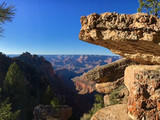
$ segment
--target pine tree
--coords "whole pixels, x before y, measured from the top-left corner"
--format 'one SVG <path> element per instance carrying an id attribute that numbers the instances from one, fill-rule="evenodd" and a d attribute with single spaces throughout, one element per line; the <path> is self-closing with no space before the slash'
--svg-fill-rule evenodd
<path id="1" fill-rule="evenodd" d="M 159 16 L 160 15 L 159 10 L 160 12 L 160 0 L 139 0 L 139 5 L 138 12 L 147 12 L 148 14 L 152 14 L 156 16 Z"/>
<path id="2" fill-rule="evenodd" d="M 4 2 L 0 4 L 0 32 L 1 34 L 4 30 L 1 26 L 3 24 L 7 21 L 12 21 L 13 16 L 15 15 L 14 10 L 15 12 L 15 7 L 13 5 L 9 5 L 9 6 Z"/>
<path id="3" fill-rule="evenodd" d="M 53 93 L 51 88 L 52 87 L 48 85 L 43 95 L 42 99 L 42 103 L 46 105 L 50 105 L 51 103 L 52 98 L 53 100 Z"/>
<path id="4" fill-rule="evenodd" d="M 21 110 L 15 111 L 17 112 L 12 112 L 11 102 L 10 104 L 8 99 L 5 100 L 5 101 L 0 104 L 0 120 L 17 120 L 17 116 L 19 115 L 20 111 Z"/>
<path id="5" fill-rule="evenodd" d="M 25 82 L 25 78 L 22 72 L 19 67 L 16 63 L 17 62 L 15 62 L 11 64 L 6 75 L 4 82 L 4 91 L 11 94 L 16 94 L 14 93 L 19 94 L 21 94 L 22 94 L 22 96 L 25 91 L 24 86 Z"/>
<path id="6" fill-rule="evenodd" d="M 8 98 L 2 102 L 2 98 L 3 99 L 1 95 L 0 100 L 0 120 L 17 120 L 17 118 L 20 112 L 20 110 L 15 111 L 17 112 L 12 112 L 11 102 L 10 104 L 9 102 L 9 98 Z M 0 94 L 2 90 L 0 87 Z"/>
<path id="7" fill-rule="evenodd" d="M 3 85 L 4 92 L 10 99 L 10 101 L 12 104 L 13 111 L 21 110 L 20 117 L 21 119 L 25 120 L 25 119 L 27 115 L 27 110 L 28 106 L 27 105 L 28 100 L 28 96 L 25 86 L 25 77 L 17 64 L 15 62 L 11 64 L 6 75 Z"/>

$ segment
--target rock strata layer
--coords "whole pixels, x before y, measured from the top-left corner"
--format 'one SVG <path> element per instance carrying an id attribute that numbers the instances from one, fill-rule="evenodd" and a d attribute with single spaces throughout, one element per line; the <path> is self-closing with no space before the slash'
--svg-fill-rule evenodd
<path id="1" fill-rule="evenodd" d="M 73 80 L 75 87 L 76 85 L 76 89 L 78 92 L 78 94 L 84 94 L 91 93 L 95 90 L 95 86 L 96 82 L 95 81 L 91 81 L 86 78 L 86 73 L 83 74 L 83 75 L 72 78 L 72 82 Z"/>
<path id="2" fill-rule="evenodd" d="M 136 65 L 132 66 L 130 66 L 126 68 L 125 73 L 124 82 L 129 91 L 128 104 L 128 113 L 131 118 L 135 120 L 159 120 L 160 118 L 160 66 L 156 66 L 155 64 L 154 66 L 142 65 L 134 66 Z"/>
<path id="3" fill-rule="evenodd" d="M 131 65 L 136 64 L 136 63 L 130 60 L 126 59 L 122 59 L 120 60 L 119 60 L 115 62 L 102 66 L 97 67 L 91 70 L 86 73 L 86 76 L 88 80 L 92 80 L 98 82 L 112 82 L 123 77 L 124 75 L 124 71 L 127 66 Z"/>
<path id="4" fill-rule="evenodd" d="M 111 92 L 117 88 L 124 83 L 124 78 L 123 77 L 115 81 L 111 82 L 101 83 L 97 83 L 96 85 L 96 89 L 99 93 L 103 93 L 107 94 Z"/>
<path id="5" fill-rule="evenodd" d="M 159 46 L 160 40 L 160 20 L 157 16 L 150 15 L 143 13 L 138 13 L 130 15 L 124 14 L 112 13 L 108 12 L 99 15 L 95 13 L 87 16 L 87 17 L 83 16 L 81 17 L 81 21 L 82 27 L 79 35 L 79 39 L 87 42 L 105 47 L 111 50 L 113 53 L 118 54 L 124 57 L 138 62 L 142 64 L 160 64 L 160 44 Z"/>

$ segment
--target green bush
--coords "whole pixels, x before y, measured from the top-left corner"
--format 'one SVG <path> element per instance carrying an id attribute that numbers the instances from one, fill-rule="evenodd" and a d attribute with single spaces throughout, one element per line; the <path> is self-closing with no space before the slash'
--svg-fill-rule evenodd
<path id="1" fill-rule="evenodd" d="M 110 105 L 119 104 L 120 102 L 119 98 L 118 100 L 118 95 L 121 90 L 126 86 L 122 85 L 120 86 L 115 90 L 110 93 L 110 99 L 109 97 L 110 103 Z"/>
<path id="2" fill-rule="evenodd" d="M 81 120 L 90 120 L 93 115 L 99 110 L 104 107 L 104 105 L 103 96 L 99 94 L 96 94 L 95 97 L 95 103 L 94 103 L 92 108 L 91 109 L 88 113 L 84 113 L 83 115 L 84 116 L 79 119 Z"/>
<path id="3" fill-rule="evenodd" d="M 51 100 L 51 104 L 54 108 L 55 107 L 60 105 L 60 102 L 58 98 L 56 97 L 55 97 Z"/>

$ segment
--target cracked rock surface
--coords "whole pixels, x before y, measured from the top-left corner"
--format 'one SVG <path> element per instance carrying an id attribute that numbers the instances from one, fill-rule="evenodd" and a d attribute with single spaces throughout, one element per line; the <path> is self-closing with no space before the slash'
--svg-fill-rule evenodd
<path id="1" fill-rule="evenodd" d="M 136 66 L 135 65 L 127 67 L 125 71 L 124 82 L 129 91 L 128 104 L 128 113 L 130 117 L 134 120 L 159 120 L 160 118 L 160 66 L 155 66 L 157 65 L 152 66 L 144 65 L 138 65 Z"/>
<path id="2" fill-rule="evenodd" d="M 160 19 L 155 16 L 146 14 L 144 13 L 139 13 L 128 15 L 130 14 L 124 14 L 112 13 L 108 12 L 99 15 L 95 13 L 92 14 L 87 16 L 88 17 L 84 16 L 81 17 L 81 21 L 82 27 L 79 35 L 79 39 L 90 43 L 102 46 L 109 49 L 114 53 L 122 56 L 129 59 L 133 60 L 142 64 L 160 64 Z"/>

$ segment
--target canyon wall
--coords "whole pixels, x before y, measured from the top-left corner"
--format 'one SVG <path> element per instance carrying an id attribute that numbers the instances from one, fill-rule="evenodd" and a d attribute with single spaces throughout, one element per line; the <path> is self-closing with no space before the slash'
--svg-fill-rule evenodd
<path id="1" fill-rule="evenodd" d="M 88 76 L 91 76 L 91 79 L 97 82 L 96 87 L 97 91 L 101 93 L 105 93 L 104 102 L 106 107 L 98 111 L 92 118 L 92 120 L 104 119 L 117 120 L 131 119 L 136 120 L 159 120 L 160 118 L 160 70 L 160 20 L 158 17 L 144 13 L 138 13 L 129 15 L 125 14 L 112 13 L 108 12 L 99 15 L 95 13 L 90 15 L 81 17 L 81 21 L 82 27 L 79 36 L 80 40 L 105 47 L 109 49 L 114 53 L 122 56 L 127 59 L 134 61 L 137 64 L 120 69 L 116 72 L 116 68 L 111 69 L 104 69 L 103 73 L 107 75 L 100 74 L 99 70 L 94 69 L 94 72 L 90 72 Z M 125 78 L 122 78 L 122 83 L 118 85 L 120 79 L 114 79 L 117 75 Z M 108 91 L 108 87 L 113 88 Z M 111 81 L 112 77 L 115 81 Z M 115 110 L 115 105 L 117 110 L 119 111 Z M 123 110 L 119 109 L 123 108 Z"/>

